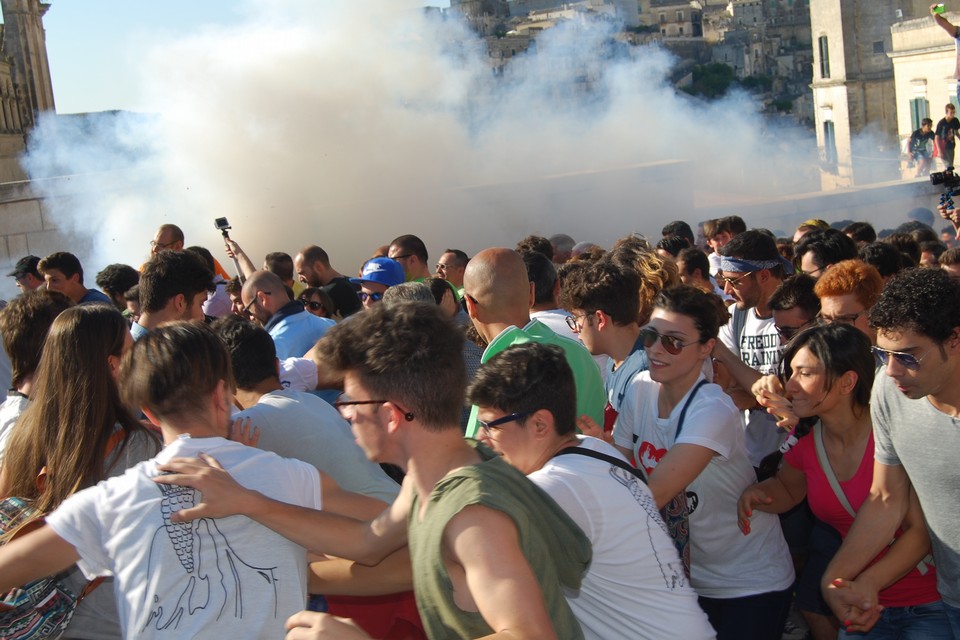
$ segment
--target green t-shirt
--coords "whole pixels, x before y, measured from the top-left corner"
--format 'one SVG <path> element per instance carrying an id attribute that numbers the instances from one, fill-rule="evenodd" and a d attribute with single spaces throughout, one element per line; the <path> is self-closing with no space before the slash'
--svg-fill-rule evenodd
<path id="1" fill-rule="evenodd" d="M 563 588 L 579 589 L 582 576 L 589 565 L 592 555 L 591 543 L 569 516 L 542 490 L 485 446 L 471 440 L 484 461 L 455 470 L 443 478 L 433 489 L 422 522 L 417 515 L 420 511 L 419 499 L 415 494 L 408 521 L 408 537 L 417 606 L 428 637 L 432 640 L 465 640 L 491 635 L 493 631 L 478 612 L 464 612 L 455 602 L 451 582 L 441 555 L 443 533 L 450 520 L 466 506 L 481 505 L 503 512 L 513 520 L 517 528 L 521 550 L 538 581 L 557 636 L 566 640 L 583 639 L 582 631 L 563 594 Z"/>
<path id="2" fill-rule="evenodd" d="M 603 381 L 596 362 L 584 346 L 578 342 L 557 334 L 539 320 L 533 320 L 522 329 L 513 326 L 505 330 L 492 341 L 485 350 L 480 363 L 485 363 L 494 356 L 511 346 L 531 342 L 555 345 L 563 349 L 567 361 L 573 372 L 577 396 L 577 416 L 587 415 L 602 426 L 606 397 Z M 467 425 L 466 437 L 476 437 L 479 425 L 477 421 L 478 406 L 473 406 Z"/>

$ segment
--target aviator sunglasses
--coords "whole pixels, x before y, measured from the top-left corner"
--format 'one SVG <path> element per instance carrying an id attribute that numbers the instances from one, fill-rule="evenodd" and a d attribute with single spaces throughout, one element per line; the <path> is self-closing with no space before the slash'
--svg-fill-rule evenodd
<path id="1" fill-rule="evenodd" d="M 639 336 L 645 349 L 652 347 L 656 342 L 658 338 L 662 346 L 670 355 L 676 355 L 680 353 L 683 348 L 692 344 L 695 344 L 699 341 L 683 342 L 675 337 L 658 333 L 658 332 L 651 328 L 646 328 L 641 331 Z"/>

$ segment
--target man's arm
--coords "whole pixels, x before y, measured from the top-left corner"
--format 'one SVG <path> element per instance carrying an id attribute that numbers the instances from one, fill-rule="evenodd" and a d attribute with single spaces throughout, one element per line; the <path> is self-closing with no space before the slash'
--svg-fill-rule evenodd
<path id="1" fill-rule="evenodd" d="M 495 632 L 482 640 L 505 639 L 556 640 L 557 636 L 546 607 L 539 583 L 521 550 L 517 528 L 513 520 L 504 513 L 484 506 L 474 505 L 465 508 L 449 521 L 444 532 L 442 552 L 463 570 L 467 585 L 468 597 L 472 599 L 484 620 Z"/>
<path id="2" fill-rule="evenodd" d="M 904 520 L 910 501 L 911 486 L 909 478 L 901 465 L 886 465 L 874 460 L 873 483 L 868 498 L 859 509 L 853 525 L 843 543 L 824 573 L 821 584 L 824 591 L 835 579 L 852 580 L 868 565 L 893 538 L 895 531 Z"/>
<path id="3" fill-rule="evenodd" d="M 53 531 L 49 526 L 42 526 L 37 530 L 16 539 L 0 548 L 0 593 L 5 593 L 14 588 L 22 586 L 34 580 L 47 576 L 54 575 L 68 568 L 80 559 L 76 549 Z"/>
<path id="4" fill-rule="evenodd" d="M 244 279 L 249 277 L 258 270 L 249 258 L 236 242 L 229 238 L 225 238 L 226 254 L 231 258 L 235 259 Z"/>
<path id="5" fill-rule="evenodd" d="M 939 5 L 933 3 L 930 7 L 930 11 L 933 16 L 936 23 L 954 38 L 958 37 L 957 31 L 957 27 L 948 21 L 943 14 L 934 13 L 934 9 Z"/>
<path id="6" fill-rule="evenodd" d="M 190 521 L 205 517 L 218 518 L 234 515 L 245 515 L 307 549 L 374 565 L 406 543 L 406 514 L 410 504 L 410 488 L 405 485 L 395 502 L 372 521 L 367 522 L 325 511 L 319 511 L 273 500 L 256 491 L 240 486 L 212 457 L 201 454 L 203 459 L 176 458 L 158 467 L 162 471 L 174 472 L 154 478 L 157 483 L 192 487 L 202 493 L 201 502 L 191 508 L 179 510 L 170 517 L 173 522 Z M 343 504 L 334 500 L 334 506 L 344 508 Z"/>
<path id="7" fill-rule="evenodd" d="M 310 563 L 309 588 L 310 593 L 321 593 L 325 595 L 370 596 L 386 595 L 410 591 L 413 587 L 409 548 L 405 546 L 388 556 L 376 565 L 370 566 L 339 558 L 331 558 Z"/>
<path id="8" fill-rule="evenodd" d="M 721 341 L 717 340 L 713 350 L 713 356 L 721 365 L 725 366 L 730 376 L 737 384 L 737 386 L 744 390 L 749 390 L 761 377 L 761 373 L 746 364 Z M 756 402 L 752 402 L 750 406 L 755 406 Z"/>

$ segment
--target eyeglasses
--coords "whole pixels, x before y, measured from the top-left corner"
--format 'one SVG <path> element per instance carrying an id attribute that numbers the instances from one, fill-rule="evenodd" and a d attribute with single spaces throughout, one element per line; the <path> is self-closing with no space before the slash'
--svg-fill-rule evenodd
<path id="1" fill-rule="evenodd" d="M 818 314 L 817 318 L 820 323 L 825 324 L 839 323 L 851 325 L 855 323 L 858 318 L 867 314 L 867 310 L 864 310 L 857 313 L 834 316 L 826 316 L 822 314 Z"/>
<path id="2" fill-rule="evenodd" d="M 589 316 L 591 314 L 584 314 L 579 316 L 575 315 L 568 316 L 564 319 L 567 325 L 574 333 L 579 333 L 581 330 L 581 326 L 578 320 L 583 319 Z"/>
<path id="3" fill-rule="evenodd" d="M 528 414 L 524 413 L 512 413 L 500 418 L 487 422 L 478 419 L 478 423 L 481 429 L 487 433 L 500 427 L 505 424 L 515 421 L 521 421 L 525 420 Z"/>
<path id="4" fill-rule="evenodd" d="M 747 272 L 735 278 L 731 278 L 727 277 L 720 273 L 716 274 L 716 279 L 735 288 L 739 288 L 739 282 L 748 276 L 753 275 L 753 272 Z"/>
<path id="5" fill-rule="evenodd" d="M 368 299 L 376 302 L 382 300 L 383 296 L 383 292 L 369 293 L 361 291 L 358 295 L 361 301 L 365 303 Z"/>
<path id="6" fill-rule="evenodd" d="M 441 271 L 445 271 L 456 265 L 449 265 L 441 263 L 437 263 L 436 265 L 436 269 L 438 272 Z"/>
<path id="7" fill-rule="evenodd" d="M 158 248 L 163 249 L 168 248 L 174 245 L 177 242 L 175 241 L 167 243 L 160 243 L 152 240 L 149 244 L 150 244 L 151 248 Z"/>
<path id="8" fill-rule="evenodd" d="M 309 309 L 312 311 L 319 311 L 323 309 L 323 305 L 319 302 L 306 300 L 302 300 L 304 307 Z"/>
<path id="9" fill-rule="evenodd" d="M 348 407 L 367 405 L 384 404 L 389 403 L 394 405 L 402 412 L 403 416 L 406 421 L 413 421 L 415 417 L 413 413 L 405 410 L 396 403 L 389 400 L 352 400 L 343 392 L 334 403 L 334 408 L 335 406 L 344 418 L 348 418 L 343 410 Z"/>
<path id="10" fill-rule="evenodd" d="M 242 314 L 246 317 L 252 317 L 252 313 L 251 311 L 252 307 L 256 304 L 258 300 L 257 295 L 260 292 L 256 292 L 252 300 L 246 305 L 243 308 Z"/>
<path id="11" fill-rule="evenodd" d="M 919 370 L 921 361 L 933 350 L 933 346 L 922 355 L 918 357 L 908 353 L 889 350 L 873 345 L 872 350 L 884 366 L 888 366 L 891 355 L 898 363 L 906 369 L 911 371 L 915 371 Z"/>
<path id="12" fill-rule="evenodd" d="M 809 271 L 805 271 L 801 270 L 799 271 L 803 274 L 811 277 L 815 277 L 815 274 L 823 272 L 823 268 L 819 268 Z"/>
<path id="13" fill-rule="evenodd" d="M 678 355 L 684 347 L 695 344 L 699 341 L 693 341 L 684 343 L 675 337 L 658 333 L 657 331 L 648 328 L 641 331 L 639 335 L 645 349 L 652 347 L 659 337 L 660 343 L 667 352 L 672 355 Z"/>
<path id="14" fill-rule="evenodd" d="M 789 341 L 798 333 L 806 327 L 815 323 L 817 319 L 815 318 L 796 327 L 784 326 L 786 327 L 775 326 L 776 331 L 783 341 Z"/>

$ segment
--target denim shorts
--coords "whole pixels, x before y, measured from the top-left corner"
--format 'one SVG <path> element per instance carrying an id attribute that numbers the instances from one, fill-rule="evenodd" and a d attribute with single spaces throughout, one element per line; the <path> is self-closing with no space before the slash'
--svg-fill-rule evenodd
<path id="1" fill-rule="evenodd" d="M 877 623 L 869 633 L 850 633 L 841 628 L 837 640 L 857 639 L 874 640 L 956 640 L 945 606 L 941 601 L 921 605 L 886 608 Z M 953 608 L 957 616 L 957 626 L 960 630 L 960 609 Z"/>

